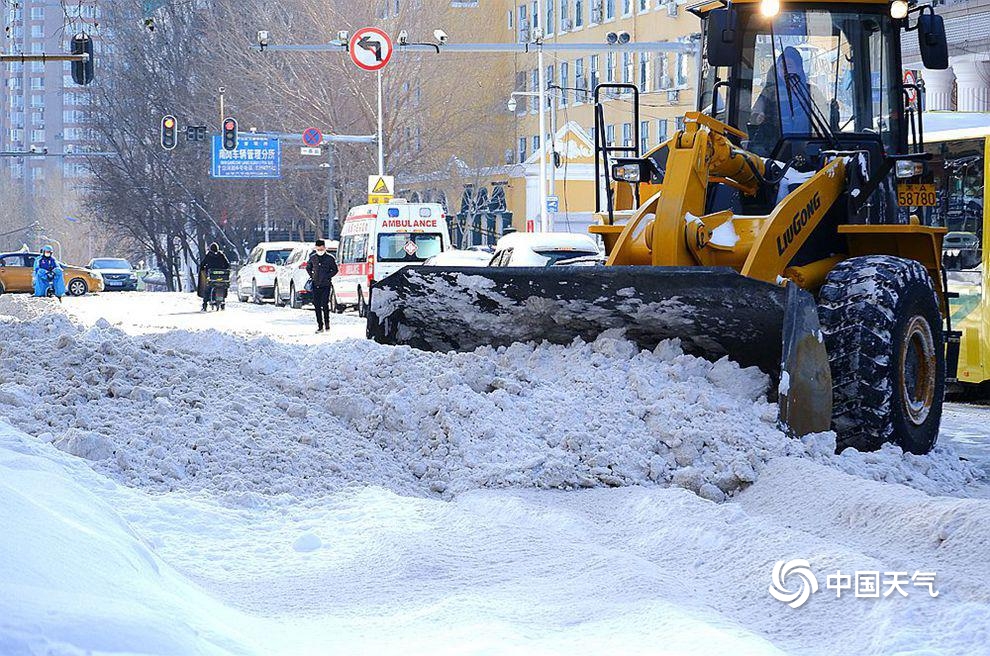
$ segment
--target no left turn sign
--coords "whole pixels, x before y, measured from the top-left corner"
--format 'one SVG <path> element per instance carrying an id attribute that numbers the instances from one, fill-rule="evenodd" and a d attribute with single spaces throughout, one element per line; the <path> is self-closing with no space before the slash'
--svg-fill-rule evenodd
<path id="1" fill-rule="evenodd" d="M 374 28 L 362 28 L 354 33 L 349 43 L 349 53 L 352 60 L 358 67 L 368 71 L 377 71 L 382 69 L 388 64 L 393 52 L 393 45 L 388 35 L 380 29 Z"/>

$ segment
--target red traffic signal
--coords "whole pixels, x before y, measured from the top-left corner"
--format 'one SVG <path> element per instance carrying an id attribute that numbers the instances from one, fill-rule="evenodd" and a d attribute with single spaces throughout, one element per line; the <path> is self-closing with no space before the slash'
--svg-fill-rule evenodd
<path id="1" fill-rule="evenodd" d="M 175 148 L 177 144 L 177 123 L 176 118 L 172 115 L 167 115 L 162 118 L 161 125 L 161 145 L 166 150 L 171 150 Z"/>
<path id="2" fill-rule="evenodd" d="M 232 116 L 224 119 L 222 127 L 222 146 L 224 150 L 235 150 L 237 147 L 237 121 Z"/>

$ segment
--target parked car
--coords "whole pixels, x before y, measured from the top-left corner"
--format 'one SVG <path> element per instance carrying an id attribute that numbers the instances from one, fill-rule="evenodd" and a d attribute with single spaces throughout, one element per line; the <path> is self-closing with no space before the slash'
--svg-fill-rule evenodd
<path id="1" fill-rule="evenodd" d="M 424 262 L 424 266 L 465 267 L 483 267 L 487 266 L 492 258 L 492 253 L 479 250 L 466 250 L 452 249 L 438 254 L 430 258 Z"/>
<path id="2" fill-rule="evenodd" d="M 275 305 L 280 306 L 288 305 L 297 309 L 311 302 L 311 289 L 309 285 L 310 279 L 306 267 L 310 257 L 315 250 L 312 244 L 295 247 L 284 264 L 276 268 L 275 286 L 273 294 Z M 339 241 L 327 241 L 327 251 L 336 257 Z M 332 291 L 330 301 L 331 311 L 336 312 L 337 308 L 335 295 Z"/>
<path id="3" fill-rule="evenodd" d="M 306 244 L 299 242 L 262 242 L 253 249 L 244 265 L 237 271 L 236 284 L 236 291 L 238 298 L 241 302 L 251 301 L 257 303 L 261 303 L 266 299 L 272 299 L 274 295 L 274 286 L 276 267 L 284 264 L 295 248 Z"/>
<path id="4" fill-rule="evenodd" d="M 135 291 L 138 287 L 138 276 L 131 265 L 126 259 L 118 258 L 93 258 L 87 265 L 89 269 L 98 270 L 103 278 L 105 289 L 109 291 Z"/>
<path id="5" fill-rule="evenodd" d="M 39 252 L 31 252 L 23 251 L 11 253 L 0 253 L 0 293 L 33 293 L 33 269 L 35 261 L 39 256 Z M 73 266 L 60 262 L 63 269 L 63 273 L 67 294 L 74 296 L 81 296 L 91 292 L 101 292 L 104 288 L 104 282 L 99 271 Z"/>
<path id="6" fill-rule="evenodd" d="M 604 258 L 595 240 L 590 236 L 585 234 L 557 232 L 541 233 L 531 233 L 515 232 L 499 238 L 490 266 L 527 266 L 540 267 L 570 264 L 591 264 L 603 262 Z"/>

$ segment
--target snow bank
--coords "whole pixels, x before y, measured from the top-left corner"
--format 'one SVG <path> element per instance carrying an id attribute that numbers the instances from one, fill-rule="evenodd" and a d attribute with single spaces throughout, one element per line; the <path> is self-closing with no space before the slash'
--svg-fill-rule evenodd
<path id="1" fill-rule="evenodd" d="M 89 329 L 72 324 L 54 305 L 41 317 L 27 299 L 1 297 L 0 313 L 15 317 L 0 324 L 0 414 L 22 430 L 92 462 L 94 468 L 128 484 L 157 491 L 201 490 L 222 495 L 227 502 L 250 506 L 287 494 L 292 499 L 329 493 L 351 484 L 380 485 L 401 494 L 450 496 L 481 487 L 567 488 L 653 484 L 681 486 L 717 502 L 755 481 L 766 462 L 781 456 L 809 457 L 859 475 L 905 483 L 932 493 L 959 491 L 973 476 L 950 452 L 906 458 L 895 448 L 872 454 L 831 456 L 835 441 L 829 434 L 791 441 L 773 426 L 778 408 L 765 400 L 766 376 L 724 360 L 714 363 L 683 354 L 676 343 L 664 342 L 653 352 L 640 352 L 629 342 L 603 334 L 595 343 L 564 346 L 519 345 L 464 354 L 429 353 L 354 340 L 315 346 L 288 345 L 263 338 L 254 340 L 213 332 L 174 331 L 154 336 L 128 335 L 99 320 Z"/>
<path id="2" fill-rule="evenodd" d="M 68 655 L 98 653 L 218 654 L 245 653 L 245 646 L 229 624 L 236 615 L 181 577 L 164 564 L 99 495 L 108 482 L 80 464 L 65 457 L 52 459 L 50 450 L 0 424 L 0 555 L 0 654 L 51 654 Z"/>

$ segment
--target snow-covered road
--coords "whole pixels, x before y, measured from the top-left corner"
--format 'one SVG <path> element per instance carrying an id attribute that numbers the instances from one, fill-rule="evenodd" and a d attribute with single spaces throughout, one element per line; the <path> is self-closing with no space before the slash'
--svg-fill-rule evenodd
<path id="1" fill-rule="evenodd" d="M 63 306 L 21 297 L 0 296 L 0 527 L 0 625 L 0 653 L 325 654 L 377 653 L 990 654 L 990 500 L 986 499 L 990 408 L 950 405 L 939 451 L 923 458 L 896 453 L 828 455 L 828 439 L 791 442 L 772 429 L 775 407 L 757 398 L 759 377 L 728 364 L 711 365 L 668 349 L 639 355 L 612 339 L 581 347 L 534 347 L 449 356 L 368 344 L 356 315 L 335 316 L 331 335 L 315 335 L 311 312 L 233 303 L 224 314 L 199 314 L 193 295 L 124 293 L 67 299 Z M 938 598 L 909 583 L 901 595 L 867 599 L 825 588 L 826 576 L 837 571 L 935 571 Z M 821 589 L 796 610 L 767 594 L 775 561 L 807 558 Z"/>

